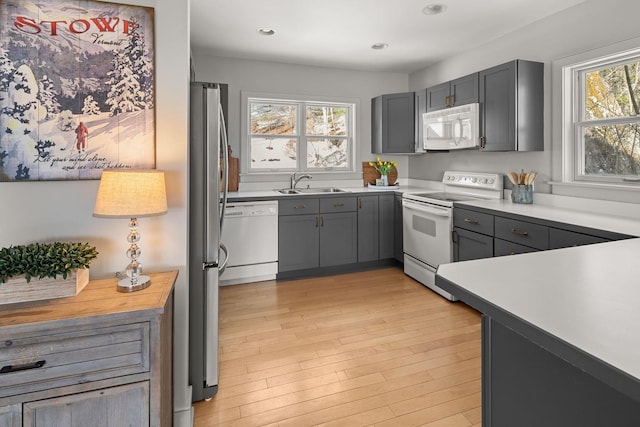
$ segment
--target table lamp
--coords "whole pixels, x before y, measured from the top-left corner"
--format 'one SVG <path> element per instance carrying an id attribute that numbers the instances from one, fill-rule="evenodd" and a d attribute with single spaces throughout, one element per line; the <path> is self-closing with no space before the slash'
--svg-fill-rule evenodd
<path id="1" fill-rule="evenodd" d="M 164 172 L 157 170 L 117 170 L 105 169 L 102 173 L 94 209 L 93 216 L 104 218 L 130 218 L 129 227 L 130 231 L 127 239 L 130 244 L 127 254 L 130 261 L 126 269 L 127 278 L 120 280 L 117 288 L 119 292 L 132 292 L 144 289 L 150 285 L 150 277 L 142 275 L 142 267 L 138 260 L 141 252 L 137 244 L 140 240 L 140 235 L 137 230 L 138 222 L 136 218 L 160 215 L 167 213 L 167 205 Z"/>

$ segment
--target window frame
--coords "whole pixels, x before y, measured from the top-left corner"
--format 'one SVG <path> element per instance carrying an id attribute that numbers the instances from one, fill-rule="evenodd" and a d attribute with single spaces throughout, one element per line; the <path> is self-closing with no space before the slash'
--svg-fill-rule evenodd
<path id="1" fill-rule="evenodd" d="M 320 97 L 316 96 L 288 95 L 242 92 L 241 117 L 242 126 L 241 139 L 241 149 L 244 153 L 241 169 L 242 174 L 248 178 L 252 177 L 286 175 L 296 172 L 331 175 L 356 173 L 355 167 L 357 163 L 356 154 L 356 116 L 358 109 L 358 101 L 353 99 Z M 275 168 L 271 169 L 263 168 L 259 169 L 251 167 L 251 137 L 259 135 L 251 133 L 250 102 L 257 102 L 287 104 L 295 104 L 297 108 L 296 124 L 298 131 L 296 135 L 282 135 L 281 138 L 297 139 L 297 145 L 296 168 Z M 313 135 L 307 135 L 306 130 L 306 106 L 329 106 L 347 109 L 347 136 L 329 136 L 332 138 L 345 139 L 347 143 L 347 165 L 343 167 L 312 168 L 307 167 L 308 139 L 324 138 L 323 136 Z"/>
<path id="2" fill-rule="evenodd" d="M 640 48 L 615 52 L 562 66 L 562 107 L 563 111 L 562 124 L 564 128 L 563 139 L 563 183 L 586 184 L 592 184 L 602 186 L 637 186 L 632 176 L 590 175 L 583 173 L 586 161 L 584 150 L 584 128 L 592 126 L 640 123 L 640 116 L 632 116 L 602 119 L 586 120 L 586 92 L 585 77 L 587 73 L 628 63 L 640 61 Z"/>

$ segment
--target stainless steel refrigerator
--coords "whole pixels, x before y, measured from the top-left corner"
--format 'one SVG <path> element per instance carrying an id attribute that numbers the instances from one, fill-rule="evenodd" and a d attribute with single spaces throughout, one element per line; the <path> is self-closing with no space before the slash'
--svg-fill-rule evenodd
<path id="1" fill-rule="evenodd" d="M 192 388 L 192 400 L 197 401 L 211 398 L 218 390 L 218 278 L 224 269 L 228 255 L 226 248 L 220 240 L 222 233 L 228 176 L 228 147 L 223 109 L 221 101 L 227 86 L 211 83 L 191 83 L 190 99 L 189 186 L 189 377 Z"/>

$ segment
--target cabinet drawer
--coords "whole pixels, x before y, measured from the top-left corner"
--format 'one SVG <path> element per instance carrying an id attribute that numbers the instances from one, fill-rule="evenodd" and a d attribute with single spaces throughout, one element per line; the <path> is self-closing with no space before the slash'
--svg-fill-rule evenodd
<path id="1" fill-rule="evenodd" d="M 288 215 L 313 214 L 319 213 L 319 199 L 315 198 L 290 198 L 292 199 L 280 200 L 279 203 L 279 216 Z"/>
<path id="2" fill-rule="evenodd" d="M 493 215 L 477 212 L 465 209 L 456 208 L 454 210 L 453 221 L 455 227 L 465 229 L 487 235 L 492 236 L 494 232 L 494 219 Z"/>
<path id="3" fill-rule="evenodd" d="M 357 203 L 355 197 L 328 197 L 320 199 L 320 212 L 323 213 L 348 212 L 355 212 L 357 209 Z"/>
<path id="4" fill-rule="evenodd" d="M 512 242 L 542 250 L 549 249 L 549 239 L 548 235 L 549 231 L 548 227 L 523 221 L 511 219 L 495 216 L 495 237 Z"/>
<path id="5" fill-rule="evenodd" d="M 77 384 L 149 371 L 149 323 L 141 323 L 86 330 L 72 330 L 68 332 L 4 340 L 0 345 L 0 397 L 4 397 Z"/>
<path id="6" fill-rule="evenodd" d="M 603 238 L 571 231 L 553 228 L 549 228 L 549 241 L 550 249 L 554 249 L 591 244 L 605 242 L 609 240 Z"/>
<path id="7" fill-rule="evenodd" d="M 494 241 L 494 256 L 496 257 L 508 255 L 513 255 L 531 252 L 536 252 L 537 249 L 530 247 L 507 241 L 495 238 Z"/>

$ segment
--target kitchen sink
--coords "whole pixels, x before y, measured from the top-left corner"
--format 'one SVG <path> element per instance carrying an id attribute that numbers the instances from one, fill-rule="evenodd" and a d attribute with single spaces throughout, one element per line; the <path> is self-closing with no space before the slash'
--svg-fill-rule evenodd
<path id="1" fill-rule="evenodd" d="M 345 193 L 349 191 L 338 188 L 332 187 L 327 187 L 323 188 L 318 188 L 296 189 L 283 189 L 275 190 L 282 194 L 313 194 L 336 193 Z"/>

